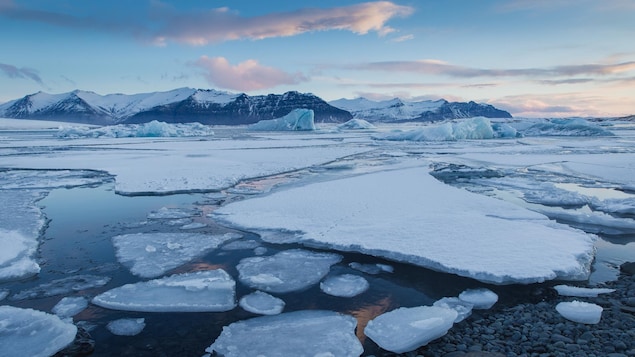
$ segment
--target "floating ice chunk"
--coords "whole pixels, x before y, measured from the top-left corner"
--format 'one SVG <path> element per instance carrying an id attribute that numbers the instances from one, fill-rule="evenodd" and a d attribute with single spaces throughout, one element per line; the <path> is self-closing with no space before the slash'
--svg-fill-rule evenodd
<path id="1" fill-rule="evenodd" d="M 236 306 L 235 297 L 235 281 L 222 269 L 203 271 L 173 275 L 168 277 L 132 284 L 128 284 L 107 291 L 93 298 L 92 302 L 99 306 L 117 310 L 151 312 L 214 312 L 231 310 Z"/>
<path id="2" fill-rule="evenodd" d="M 36 357 L 42 356 L 43 357 L 53 355 L 71 343 L 75 338 L 77 331 L 77 327 L 70 322 L 63 321 L 57 316 L 35 310 L 18 308 L 10 306 L 0 306 L 0 346 L 2 346 L 1 355 L 7 357 L 21 357 L 25 356 Z"/>
<path id="3" fill-rule="evenodd" d="M 536 208 L 542 213 L 556 220 L 567 222 L 571 225 L 591 233 L 601 233 L 609 235 L 616 235 L 631 234 L 635 233 L 635 219 L 627 218 L 618 218 L 606 213 L 600 212 L 574 211 L 556 207 L 546 207 L 544 208 Z"/>
<path id="4" fill-rule="evenodd" d="M 254 249 L 260 246 L 260 243 L 256 241 L 252 240 L 237 240 L 224 245 L 220 248 L 223 250 L 235 250 Z"/>
<path id="5" fill-rule="evenodd" d="M 160 276 L 169 270 L 177 267 L 218 247 L 232 237 L 225 235 L 215 235 L 192 233 L 139 233 L 116 236 L 112 238 L 113 244 L 115 246 L 117 259 L 124 265 L 129 267 L 131 272 L 139 277 L 150 278 Z"/>
<path id="6" fill-rule="evenodd" d="M 498 295 L 492 291 L 483 287 L 478 289 L 468 289 L 459 294 L 459 299 L 468 303 L 472 304 L 474 309 L 490 309 L 498 300 Z"/>
<path id="7" fill-rule="evenodd" d="M 57 133 L 57 137 L 67 139 L 90 138 L 99 138 L 103 137 L 108 138 L 137 137 L 181 137 L 208 136 L 215 135 L 211 127 L 198 123 L 181 123 L 171 124 L 154 120 L 150 122 L 139 124 L 123 124 L 92 128 L 80 126 L 61 127 Z"/>
<path id="8" fill-rule="evenodd" d="M 331 265 L 338 263 L 342 259 L 341 255 L 330 253 L 315 253 L 307 250 L 295 249 L 280 252 L 272 256 L 243 258 L 237 266 L 240 281 L 253 288 L 276 293 L 283 293 L 302 290 L 317 283 L 329 272 Z"/>
<path id="9" fill-rule="evenodd" d="M 467 119 L 452 123 L 450 122 L 442 124 L 426 126 L 418 129 L 399 133 L 385 134 L 374 138 L 395 141 L 448 141 L 472 139 L 490 139 L 498 137 L 516 137 L 516 132 L 507 127 L 503 127 L 499 125 L 495 126 L 499 131 L 495 131 L 489 119 L 482 117 L 474 117 L 476 118 Z"/>
<path id="10" fill-rule="evenodd" d="M 635 198 L 626 198 L 624 199 L 607 199 L 603 200 L 595 199 L 591 200 L 590 205 L 594 210 L 596 210 L 608 213 L 614 213 L 624 215 L 635 215 Z"/>
<path id="11" fill-rule="evenodd" d="M 587 288 L 579 287 L 564 285 L 557 285 L 553 289 L 557 290 L 558 294 L 562 296 L 585 297 L 596 297 L 600 294 L 604 294 L 611 293 L 615 291 L 615 289 L 603 288 Z"/>
<path id="12" fill-rule="evenodd" d="M 565 318 L 575 322 L 587 324 L 596 324 L 600 321 L 603 309 L 601 306 L 594 304 L 575 300 L 571 302 L 562 302 L 556 305 L 556 310 Z"/>
<path id="13" fill-rule="evenodd" d="M 369 129 L 374 129 L 375 127 L 374 125 L 365 120 L 361 119 L 352 119 L 344 123 L 337 125 L 336 128 L 338 130 L 348 130 Z"/>
<path id="14" fill-rule="evenodd" d="M 254 248 L 254 254 L 258 256 L 260 256 L 266 254 L 268 250 L 266 247 L 258 247 Z"/>
<path id="15" fill-rule="evenodd" d="M 106 285 L 110 281 L 110 277 L 97 276 L 93 275 L 78 275 L 65 278 L 53 280 L 51 282 L 42 284 L 36 287 L 20 291 L 11 297 L 12 300 L 17 300 L 32 299 L 52 296 L 66 294 L 70 292 L 85 290 Z"/>
<path id="16" fill-rule="evenodd" d="M 150 212 L 147 216 L 148 219 L 178 219 L 189 218 L 197 214 L 197 213 L 187 210 L 176 208 L 163 207 L 158 210 Z"/>
<path id="17" fill-rule="evenodd" d="M 32 239 L 17 231 L 10 231 L 0 228 L 0 244 L 2 248 L 0 251 L 0 280 L 6 280 L 27 277 L 39 273 L 40 269 L 39 265 L 34 261 L 32 257 L 36 250 L 38 244 L 36 239 Z"/>
<path id="18" fill-rule="evenodd" d="M 446 334 L 449 329 L 453 326 L 454 322 L 458 315 L 455 310 L 440 307 L 430 306 L 421 306 L 410 308 L 400 308 L 380 315 L 368 322 L 364 330 L 365 335 L 371 339 L 383 349 L 396 353 L 403 353 L 414 350 Z"/>
<path id="19" fill-rule="evenodd" d="M 244 296 L 240 299 L 239 304 L 244 310 L 257 314 L 268 315 L 273 315 L 280 314 L 284 308 L 285 304 L 283 300 L 268 294 L 261 291 L 257 291 L 248 295 Z"/>
<path id="20" fill-rule="evenodd" d="M 552 119 L 544 122 L 538 123 L 520 131 L 522 135 L 527 136 L 613 136 L 613 133 L 604 129 L 598 125 L 579 118 L 577 119 Z"/>
<path id="21" fill-rule="evenodd" d="M 144 318 L 124 318 L 109 322 L 106 327 L 111 333 L 115 335 L 126 336 L 134 336 L 140 333 L 146 326 Z"/>
<path id="22" fill-rule="evenodd" d="M 351 262 L 348 266 L 356 270 L 361 271 L 368 274 L 375 275 L 384 272 L 392 273 L 395 269 L 391 266 L 386 264 L 364 264 L 356 262 Z"/>
<path id="23" fill-rule="evenodd" d="M 56 315 L 62 318 L 74 316 L 82 311 L 87 308 L 88 304 L 88 300 L 83 297 L 64 297 L 52 308 L 52 312 Z"/>
<path id="24" fill-rule="evenodd" d="M 207 226 L 207 224 L 199 222 L 193 222 L 195 223 L 190 223 L 182 226 L 182 227 L 179 228 L 183 230 L 187 230 L 198 229 L 203 228 Z"/>
<path id="25" fill-rule="evenodd" d="M 454 322 L 457 323 L 462 321 L 471 315 L 474 304 L 467 302 L 455 297 L 445 297 L 438 300 L 433 303 L 433 307 L 434 306 L 451 309 L 457 311 L 457 316 Z"/>
<path id="26" fill-rule="evenodd" d="M 310 109 L 294 109 L 288 114 L 280 118 L 269 120 L 262 120 L 254 124 L 249 125 L 250 130 L 267 131 L 299 131 L 316 130 L 314 122 L 314 111 Z"/>
<path id="27" fill-rule="evenodd" d="M 179 219 L 175 219 L 169 220 L 165 222 L 164 223 L 170 226 L 180 226 L 189 224 L 193 222 L 193 219 L 189 218 L 181 218 Z"/>
<path id="28" fill-rule="evenodd" d="M 350 274 L 343 274 L 341 275 L 329 277 L 320 283 L 320 288 L 325 294 L 341 297 L 354 297 L 366 291 L 369 287 L 368 281 L 363 277 Z"/>
<path id="29" fill-rule="evenodd" d="M 329 311 L 311 310 L 309 311 L 298 311 L 272 316 L 264 316 L 233 323 L 223 328 L 222 334 L 205 351 L 211 353 L 215 352 L 226 357 L 261 356 L 294 357 L 299 356 L 328 356 L 332 357 L 359 356 L 363 353 L 363 348 L 354 333 L 357 321 L 354 317 Z"/>

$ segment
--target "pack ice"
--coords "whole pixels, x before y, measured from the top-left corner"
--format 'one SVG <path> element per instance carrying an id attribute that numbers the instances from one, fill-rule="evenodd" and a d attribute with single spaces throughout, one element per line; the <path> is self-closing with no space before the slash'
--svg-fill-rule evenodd
<path id="1" fill-rule="evenodd" d="M 41 356 L 44 357 L 53 355 L 71 343 L 75 338 L 77 331 L 77 327 L 70 322 L 63 322 L 59 317 L 39 311 L 31 309 L 25 309 L 9 306 L 0 306 L 0 355 L 7 357 L 21 357 L 28 356 L 37 357 Z"/>
<path id="2" fill-rule="evenodd" d="M 330 311 L 312 310 L 303 310 L 272 316 L 264 316 L 233 323 L 223 328 L 222 334 L 205 351 L 211 353 L 215 352 L 226 357 L 261 356 L 292 357 L 303 357 L 326 356 L 338 357 L 359 356 L 363 353 L 363 348 L 354 333 L 357 322 L 355 318 Z"/>
<path id="3" fill-rule="evenodd" d="M 261 233 L 263 239 L 276 244 L 277 232 L 296 232 L 296 241 L 314 246 L 322 246 L 345 251 L 356 251 L 477 279 L 485 282 L 501 284 L 542 282 L 550 279 L 579 280 L 588 278 L 594 251 L 593 237 L 567 226 L 555 223 L 545 216 L 504 201 L 449 186 L 434 179 L 425 168 L 414 167 L 366 174 L 280 190 L 270 194 L 228 204 L 213 212 L 216 218 L 236 226 Z M 271 272 L 259 277 L 272 278 Z M 256 270 L 249 275 L 259 278 Z"/>
<path id="4" fill-rule="evenodd" d="M 316 130 L 314 122 L 314 111 L 310 109 L 294 109 L 288 114 L 280 118 L 268 120 L 262 120 L 254 124 L 249 125 L 250 130 L 267 131 L 301 131 Z"/>
<path id="5" fill-rule="evenodd" d="M 145 278 L 152 278 L 160 276 L 169 270 L 177 267 L 216 248 L 234 236 L 230 234 L 226 235 L 217 235 L 186 233 L 136 233 L 116 236 L 112 238 L 116 251 L 117 258 L 121 264 L 128 266 L 133 274 Z"/>
<path id="6" fill-rule="evenodd" d="M 164 278 L 131 284 L 127 284 L 107 291 L 93 298 L 92 303 L 102 307 L 118 310 L 149 312 L 216 312 L 232 310 L 236 306 L 235 297 L 235 281 L 222 268 L 217 270 L 201 271 L 174 275 Z"/>
<path id="7" fill-rule="evenodd" d="M 342 259 L 341 255 L 330 253 L 317 253 L 300 249 L 293 249 L 280 252 L 272 256 L 243 258 L 237 266 L 240 281 L 253 288 L 275 293 L 285 293 L 305 289 L 319 282 L 329 272 L 331 265 L 338 263 Z"/>

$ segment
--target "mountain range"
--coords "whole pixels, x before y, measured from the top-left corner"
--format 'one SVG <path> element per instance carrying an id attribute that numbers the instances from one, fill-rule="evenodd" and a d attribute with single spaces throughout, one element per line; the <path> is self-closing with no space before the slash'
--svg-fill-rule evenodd
<path id="1" fill-rule="evenodd" d="M 510 114 L 486 104 L 438 101 L 407 102 L 397 98 L 386 101 L 373 101 L 361 98 L 351 100 L 343 99 L 327 102 L 311 93 L 287 92 L 283 94 L 273 94 L 252 96 L 242 93 L 233 93 L 209 89 L 179 88 L 171 91 L 134 94 L 116 94 L 100 95 L 93 92 L 77 90 L 68 93 L 54 94 L 38 92 L 0 105 L 0 117 L 48 120 L 104 125 L 128 123 L 141 123 L 156 120 L 171 123 L 199 122 L 204 124 L 229 125 L 248 124 L 281 117 L 298 108 L 312 109 L 317 123 L 342 123 L 354 117 L 374 122 L 432 121 L 479 116 L 503 118 L 511 118 Z"/>

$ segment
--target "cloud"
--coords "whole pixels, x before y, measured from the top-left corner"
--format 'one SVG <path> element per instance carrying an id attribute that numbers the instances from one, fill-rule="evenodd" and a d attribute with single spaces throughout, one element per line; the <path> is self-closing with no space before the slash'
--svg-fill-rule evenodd
<path id="1" fill-rule="evenodd" d="M 0 15 L 10 18 L 43 23 L 73 29 L 89 29 L 108 32 L 131 34 L 138 38 L 159 45 L 165 45 L 170 42 L 183 43 L 193 45 L 204 45 L 210 43 L 245 39 L 260 40 L 268 38 L 293 36 L 318 31 L 343 30 L 362 35 L 373 32 L 383 36 L 396 30 L 386 24 L 391 18 L 408 16 L 414 12 L 413 7 L 397 5 L 389 1 L 366 2 L 348 6 L 325 8 L 303 8 L 295 11 L 272 13 L 259 16 L 245 17 L 225 7 L 205 10 L 185 12 L 154 1 L 150 13 L 140 13 L 135 16 L 108 18 L 82 17 L 65 13 L 24 8 L 6 0 L 0 0 Z"/>
<path id="2" fill-rule="evenodd" d="M 246 91 L 264 89 L 286 84 L 297 84 L 309 79 L 300 73 L 288 73 L 278 69 L 261 65 L 256 60 L 252 59 L 233 65 L 224 57 L 211 57 L 203 56 L 191 64 L 204 70 L 204 75 L 209 83 L 222 88 L 242 91 Z"/>
<path id="3" fill-rule="evenodd" d="M 415 38 L 413 34 L 407 34 L 409 35 L 404 35 L 393 39 L 390 41 L 395 42 L 403 42 L 407 41 L 412 40 Z"/>
<path id="4" fill-rule="evenodd" d="M 625 99 L 618 96 L 607 96 L 602 93 L 589 93 L 571 92 L 573 93 L 551 94 L 533 94 L 531 93 L 519 95 L 507 96 L 488 102 L 495 106 L 508 111 L 516 117 L 561 117 L 590 116 L 601 117 L 625 115 L 629 113 L 628 102 L 624 103 Z"/>
<path id="5" fill-rule="evenodd" d="M 28 68 L 18 68 L 12 65 L 0 63 L 0 71 L 4 73 L 7 77 L 12 78 L 16 78 L 29 79 L 34 81 L 41 85 L 44 85 L 43 81 L 36 70 Z"/>

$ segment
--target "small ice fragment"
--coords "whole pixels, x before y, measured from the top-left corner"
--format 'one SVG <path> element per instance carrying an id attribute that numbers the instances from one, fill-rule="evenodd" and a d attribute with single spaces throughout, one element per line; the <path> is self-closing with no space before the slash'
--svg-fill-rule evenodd
<path id="1" fill-rule="evenodd" d="M 329 277 L 320 283 L 320 289 L 327 294 L 340 297 L 354 297 L 366 291 L 369 287 L 368 281 L 363 277 L 350 274 L 341 275 Z"/>
<path id="2" fill-rule="evenodd" d="M 194 222 L 194 223 L 187 224 L 180 227 L 181 230 L 185 230 L 198 229 L 203 228 L 207 226 L 207 224 L 198 222 Z"/>
<path id="3" fill-rule="evenodd" d="M 221 249 L 224 250 L 237 250 L 250 249 L 254 249 L 260 246 L 260 243 L 256 241 L 252 240 L 237 240 L 239 241 L 234 241 L 224 245 Z"/>
<path id="4" fill-rule="evenodd" d="M 258 256 L 260 256 L 266 254 L 268 250 L 266 247 L 258 247 L 254 248 L 254 254 Z"/>
<path id="5" fill-rule="evenodd" d="M 472 311 L 474 305 L 470 303 L 455 297 L 445 297 L 438 300 L 433 303 L 433 307 L 434 306 L 451 309 L 457 311 L 457 317 L 454 322 L 457 323 L 462 321 L 471 315 Z"/>
<path id="6" fill-rule="evenodd" d="M 285 302 L 280 299 L 261 291 L 257 291 L 248 295 L 244 296 L 240 299 L 239 304 L 244 310 L 257 314 L 268 315 L 273 315 L 280 314 L 284 308 Z"/>
<path id="7" fill-rule="evenodd" d="M 395 269 L 391 266 L 386 264 L 364 264 L 356 262 L 351 262 L 348 266 L 356 270 L 361 271 L 368 274 L 375 275 L 384 272 L 392 273 Z"/>
<path id="8" fill-rule="evenodd" d="M 603 309 L 601 306 L 594 304 L 575 300 L 572 302 L 562 302 L 556 305 L 556 310 L 565 318 L 572 321 L 585 324 L 596 324 L 600 321 Z"/>
<path id="9" fill-rule="evenodd" d="M 464 291 L 459 295 L 459 299 L 466 302 L 473 304 L 473 309 L 484 309 L 482 310 L 490 309 L 498 300 L 498 295 L 492 291 L 488 289 L 484 288 L 478 289 L 469 289 Z"/>
<path id="10" fill-rule="evenodd" d="M 87 308 L 88 304 L 88 300 L 83 297 L 64 297 L 52 308 L 52 312 L 56 315 L 62 318 L 71 317 L 77 314 Z"/>
<path id="11" fill-rule="evenodd" d="M 134 336 L 140 333 L 146 326 L 144 318 L 123 318 L 125 319 L 120 319 L 109 322 L 106 327 L 111 333 L 115 335 L 126 336 Z"/>
<path id="12" fill-rule="evenodd" d="M 557 290 L 558 294 L 562 296 L 585 297 L 596 297 L 600 294 L 612 293 L 616 289 L 600 288 L 587 288 L 579 287 L 564 285 L 556 285 L 553 289 Z"/>

